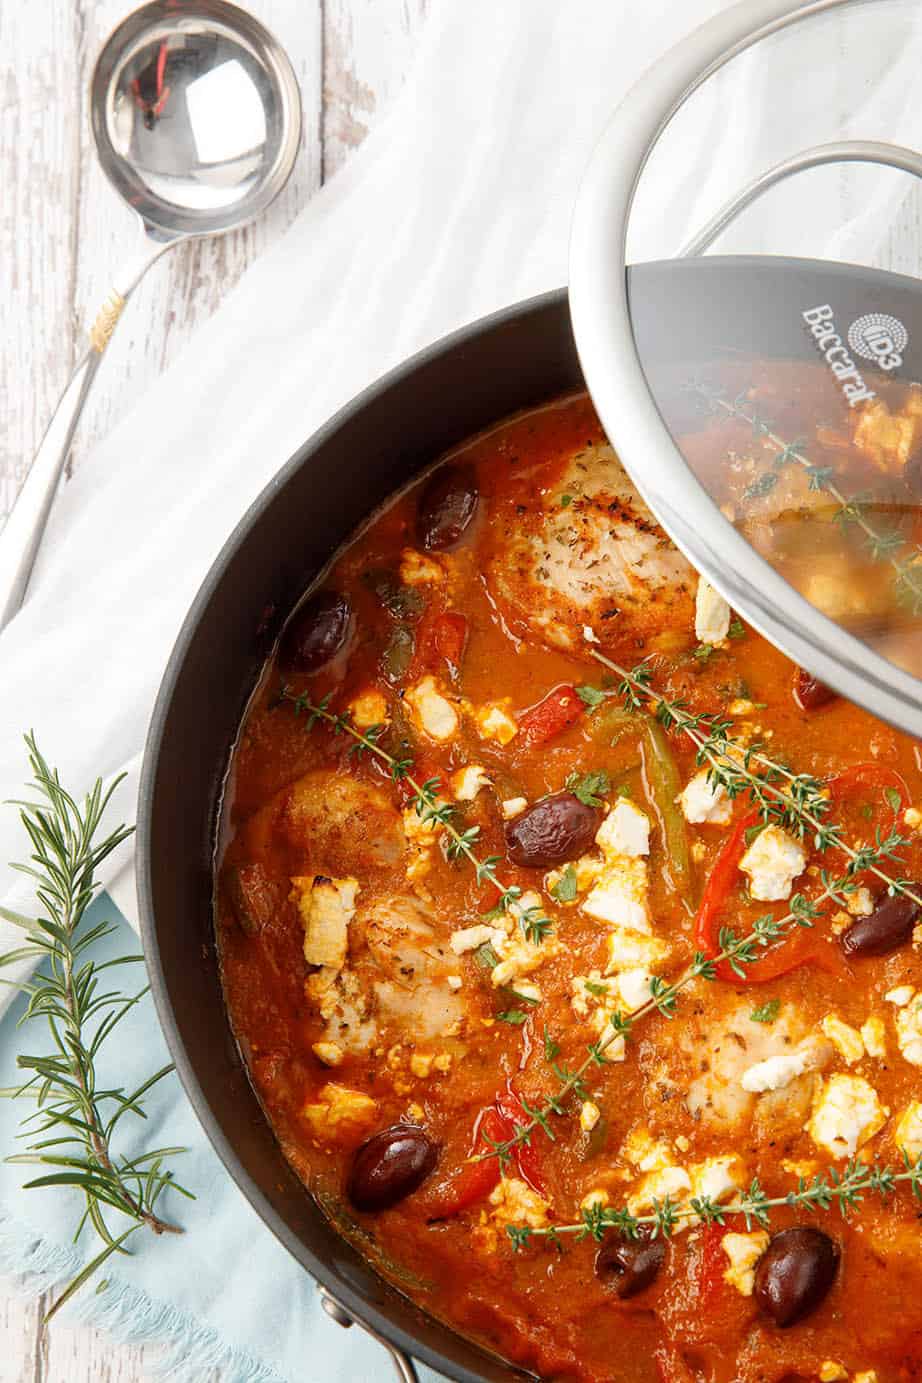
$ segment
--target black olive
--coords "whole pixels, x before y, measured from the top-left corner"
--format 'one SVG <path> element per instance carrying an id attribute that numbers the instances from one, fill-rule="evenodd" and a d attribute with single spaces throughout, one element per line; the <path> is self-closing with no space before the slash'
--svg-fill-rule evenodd
<path id="1" fill-rule="evenodd" d="M 890 954 L 909 942 L 912 936 L 914 927 L 922 912 L 918 904 L 908 897 L 898 894 L 885 896 L 877 905 L 872 913 L 855 921 L 840 935 L 840 943 L 843 953 L 848 957 L 877 957 Z M 917 894 L 922 895 L 922 886 L 916 882 L 908 885 Z"/>
<path id="2" fill-rule="evenodd" d="M 665 1260 L 666 1244 L 662 1237 L 653 1238 L 646 1234 L 636 1238 L 613 1237 L 607 1240 L 597 1252 L 595 1260 L 595 1272 L 600 1281 L 611 1286 L 618 1297 L 623 1299 L 634 1296 L 649 1286 L 657 1275 Z"/>
<path id="3" fill-rule="evenodd" d="M 472 520 L 476 511 L 479 495 L 473 470 L 468 466 L 442 466 L 435 472 L 424 487 L 419 500 L 417 515 L 417 538 L 423 548 L 430 551 L 450 548 L 457 543 Z"/>
<path id="4" fill-rule="evenodd" d="M 361 1144 L 356 1151 L 347 1182 L 347 1194 L 353 1205 L 360 1211 L 371 1212 L 389 1208 L 416 1190 L 435 1167 L 439 1150 L 422 1128 L 411 1124 L 399 1123 L 380 1131 Z"/>
<path id="5" fill-rule="evenodd" d="M 588 806 L 572 793 L 563 791 L 542 799 L 505 825 L 505 836 L 509 860 L 518 865 L 531 868 L 547 868 L 574 859 L 587 851 L 592 845 L 600 820 L 598 810 Z"/>
<path id="6" fill-rule="evenodd" d="M 283 635 L 280 648 L 280 663 L 287 669 L 302 673 L 313 673 L 329 662 L 344 645 L 348 635 L 352 612 L 350 602 L 346 596 L 332 591 L 319 591 L 308 599 L 298 610 L 289 623 Z"/>
<path id="7" fill-rule="evenodd" d="M 756 1267 L 754 1293 L 756 1301 L 773 1319 L 778 1326 L 785 1328 L 795 1324 L 818 1308 L 829 1293 L 837 1273 L 840 1256 L 838 1245 L 827 1234 L 811 1226 L 801 1226 L 782 1231 L 773 1236 L 765 1253 Z"/>

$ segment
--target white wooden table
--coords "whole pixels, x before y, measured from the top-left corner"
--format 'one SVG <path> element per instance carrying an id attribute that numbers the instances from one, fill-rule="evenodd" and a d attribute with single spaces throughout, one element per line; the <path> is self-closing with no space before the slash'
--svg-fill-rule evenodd
<path id="1" fill-rule="evenodd" d="M 108 290 L 111 271 L 132 250 L 133 217 L 120 205 L 96 165 L 87 119 L 87 89 L 94 58 L 111 29 L 139 2 L 130 0 L 0 0 L 0 321 L 3 325 L 0 369 L 0 524 L 8 511 L 76 354 L 81 328 Z M 169 363 L 259 252 L 284 230 L 308 200 L 344 163 L 400 86 L 412 59 L 430 0 L 239 0 L 267 24 L 288 49 L 300 82 L 306 120 L 301 157 L 288 187 L 261 222 L 223 239 L 174 249 L 146 277 L 110 346 L 74 446 L 71 463 L 74 468 Z M 132 1383 L 143 1376 L 146 1350 L 113 1344 L 105 1335 L 55 1324 L 43 1335 L 40 1325 L 44 1302 L 20 1299 L 0 1285 L 0 1383 Z"/>

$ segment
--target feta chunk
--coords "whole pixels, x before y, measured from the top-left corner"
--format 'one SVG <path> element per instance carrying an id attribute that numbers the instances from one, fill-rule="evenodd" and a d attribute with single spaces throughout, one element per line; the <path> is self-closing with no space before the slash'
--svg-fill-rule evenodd
<path id="1" fill-rule="evenodd" d="M 311 1049 L 315 1056 L 324 1064 L 330 1067 L 336 1067 L 342 1063 L 345 1053 L 339 1044 L 331 1041 L 318 1041 L 313 1044 Z"/>
<path id="2" fill-rule="evenodd" d="M 806 1129 L 816 1144 L 837 1158 L 851 1157 L 882 1128 L 890 1111 L 881 1104 L 874 1088 L 862 1077 L 836 1073 L 821 1083 L 814 1099 L 814 1108 Z"/>
<path id="3" fill-rule="evenodd" d="M 401 584 L 408 586 L 413 586 L 441 582 L 446 578 L 446 571 L 440 562 L 411 548 L 406 548 L 402 551 L 399 572 Z"/>
<path id="4" fill-rule="evenodd" d="M 824 1050 L 815 1040 L 807 1039 L 792 1050 L 770 1056 L 752 1065 L 744 1071 L 740 1080 L 743 1089 L 751 1093 L 760 1093 L 782 1089 L 807 1071 L 817 1069 L 823 1062 Z M 830 1053 L 827 1046 L 824 1053 Z"/>
<path id="5" fill-rule="evenodd" d="M 652 971 L 669 956 L 670 950 L 668 944 L 661 939 L 628 929 L 617 927 L 610 932 L 607 939 L 608 953 L 607 974 L 644 969 Z"/>
<path id="6" fill-rule="evenodd" d="M 643 1173 L 661 1170 L 672 1165 L 672 1154 L 668 1143 L 663 1140 L 656 1140 L 647 1125 L 638 1125 L 631 1129 L 620 1150 L 621 1156 Z"/>
<path id="7" fill-rule="evenodd" d="M 598 1106 L 590 1100 L 585 1100 L 581 1105 L 579 1122 L 582 1131 L 587 1133 L 592 1131 L 598 1123 L 601 1116 L 601 1112 Z"/>
<path id="8" fill-rule="evenodd" d="M 616 927 L 625 927 L 638 932 L 649 933 L 651 929 L 647 901 L 647 868 L 643 858 L 619 856 L 607 863 L 582 905 L 584 911 L 590 916 Z"/>
<path id="9" fill-rule="evenodd" d="M 898 1007 L 902 1007 L 909 1003 L 913 997 L 915 991 L 911 985 L 903 985 L 894 988 L 885 993 L 884 1000 Z"/>
<path id="10" fill-rule="evenodd" d="M 575 1014 L 579 1017 L 587 1017 L 591 1006 L 600 1005 L 604 1001 L 615 998 L 616 981 L 604 979 L 598 970 L 593 970 L 586 976 L 574 976 L 569 983 L 572 991 L 571 1005 Z"/>
<path id="11" fill-rule="evenodd" d="M 626 798 L 619 798 L 600 826 L 594 839 L 604 855 L 626 856 L 633 858 L 649 855 L 650 818 Z"/>
<path id="12" fill-rule="evenodd" d="M 643 1176 L 627 1200 L 627 1208 L 631 1214 L 636 1215 L 652 1210 L 655 1201 L 661 1205 L 668 1197 L 673 1206 L 682 1203 L 691 1191 L 691 1181 L 687 1172 L 679 1166 L 670 1165 L 650 1172 Z"/>
<path id="13" fill-rule="evenodd" d="M 521 796 L 503 800 L 501 803 L 501 811 L 502 815 L 505 820 L 510 820 L 521 814 L 526 808 L 528 804 L 527 798 Z"/>
<path id="14" fill-rule="evenodd" d="M 494 944 L 499 937 L 505 938 L 505 933 L 500 929 L 484 924 L 476 924 L 470 927 L 458 930 L 452 933 L 449 940 L 451 950 L 458 956 L 474 950 L 486 943 Z"/>
<path id="15" fill-rule="evenodd" d="M 626 1012 L 633 1012 L 647 1002 L 651 996 L 651 988 L 652 974 L 642 966 L 619 973 L 617 983 L 619 995 Z"/>
<path id="16" fill-rule="evenodd" d="M 504 746 L 510 742 L 518 732 L 517 724 L 500 703 L 493 703 L 474 709 L 473 716 L 481 738 L 495 741 Z"/>
<path id="17" fill-rule="evenodd" d="M 695 636 L 701 643 L 718 644 L 727 638 L 729 632 L 731 613 L 728 603 L 703 577 L 699 576 L 695 606 Z"/>
<path id="18" fill-rule="evenodd" d="M 457 733 L 459 726 L 458 715 L 453 705 L 442 693 L 435 678 L 429 674 L 407 690 L 404 698 L 420 728 L 432 739 L 442 742 L 452 739 Z"/>
<path id="19" fill-rule="evenodd" d="M 388 723 L 387 702 L 381 691 L 370 688 L 363 691 L 350 701 L 347 708 L 352 724 L 356 729 L 363 730 Z"/>
<path id="20" fill-rule="evenodd" d="M 514 1177 L 502 1177 L 490 1195 L 489 1202 L 494 1207 L 492 1217 L 498 1226 L 504 1227 L 509 1224 L 526 1225 L 534 1229 L 546 1227 L 548 1220 L 548 1203 L 529 1187 L 525 1181 Z"/>
<path id="21" fill-rule="evenodd" d="M 874 899 L 869 888 L 863 886 L 856 889 L 846 900 L 846 910 L 853 917 L 869 916 L 874 910 Z"/>
<path id="22" fill-rule="evenodd" d="M 860 1033 L 868 1055 L 880 1060 L 886 1056 L 886 1030 L 883 1020 L 875 1015 L 870 1015 L 861 1028 Z"/>
<path id="23" fill-rule="evenodd" d="M 293 877 L 291 898 L 297 905 L 304 930 L 303 954 L 308 964 L 326 967 L 338 972 L 345 964 L 348 948 L 348 927 L 355 914 L 355 903 L 359 885 L 356 878 L 332 879 L 322 875 L 310 875 Z"/>
<path id="24" fill-rule="evenodd" d="M 922 1103 L 913 1099 L 900 1116 L 894 1131 L 894 1140 L 897 1146 L 909 1159 L 911 1163 L 916 1163 L 922 1155 Z"/>
<path id="25" fill-rule="evenodd" d="M 317 1099 L 304 1105 L 301 1112 L 316 1140 L 329 1144 L 351 1145 L 358 1142 L 377 1118 L 377 1102 L 366 1094 L 329 1081 L 318 1091 Z"/>
<path id="26" fill-rule="evenodd" d="M 795 878 L 803 872 L 807 861 L 806 851 L 801 843 L 781 828 L 770 823 L 760 833 L 748 848 L 740 861 L 739 869 L 750 877 L 750 893 L 754 899 L 767 901 L 782 900 L 790 897 Z"/>
<path id="27" fill-rule="evenodd" d="M 474 764 L 466 766 L 453 774 L 450 779 L 450 785 L 455 798 L 459 801 L 473 801 L 484 787 L 489 786 L 491 781 L 482 766 Z"/>
<path id="28" fill-rule="evenodd" d="M 896 1015 L 897 1040 L 900 1051 L 905 1060 L 914 1066 L 922 1066 L 922 995 L 916 993 L 909 1002 L 900 1008 Z"/>
<path id="29" fill-rule="evenodd" d="M 706 1158 L 703 1162 L 690 1165 L 688 1170 L 691 1184 L 691 1198 L 720 1202 L 739 1189 L 745 1182 L 744 1168 L 740 1158 L 735 1154 Z"/>
<path id="30" fill-rule="evenodd" d="M 724 1235 L 720 1244 L 730 1263 L 723 1275 L 723 1279 L 743 1296 L 752 1296 L 754 1288 L 755 1268 L 771 1242 L 768 1231 L 760 1230 L 748 1233 L 730 1232 Z"/>
<path id="31" fill-rule="evenodd" d="M 727 824 L 732 818 L 733 804 L 724 786 L 708 781 L 708 770 L 702 769 L 691 778 L 678 799 L 684 818 L 691 824 Z"/>
<path id="32" fill-rule="evenodd" d="M 833 1044 L 847 1065 L 851 1066 L 862 1059 L 865 1054 L 865 1046 L 861 1033 L 853 1027 L 842 1020 L 833 1012 L 824 1016 L 820 1025 L 823 1032 Z"/>

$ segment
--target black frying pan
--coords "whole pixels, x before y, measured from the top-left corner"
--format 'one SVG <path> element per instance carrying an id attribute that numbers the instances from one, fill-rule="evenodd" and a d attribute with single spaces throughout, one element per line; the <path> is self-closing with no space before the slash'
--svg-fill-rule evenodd
<path id="1" fill-rule="evenodd" d="M 138 888 L 143 940 L 158 1014 L 187 1095 L 224 1164 L 263 1220 L 300 1263 L 356 1317 L 404 1350 L 463 1383 L 523 1377 L 418 1309 L 391 1287 L 339 1236 L 289 1168 L 261 1112 L 227 1023 L 216 965 L 212 912 L 212 864 L 222 788 L 230 751 L 249 696 L 283 623 L 317 572 L 368 512 L 442 452 L 508 414 L 583 386 L 563 289 L 496 314 L 429 348 L 361 394 L 297 452 L 241 520 L 210 572 L 181 630 L 158 696 L 146 749 L 138 819 Z M 922 379 L 922 294 L 916 280 L 846 266 L 772 258 L 713 258 L 642 265 L 630 271 L 631 300 L 642 357 L 655 365 L 683 362 L 691 368 L 735 352 L 816 360 L 815 344 L 803 326 L 802 311 L 828 302 L 846 324 L 870 311 L 898 316 L 910 333 L 901 375 Z"/>

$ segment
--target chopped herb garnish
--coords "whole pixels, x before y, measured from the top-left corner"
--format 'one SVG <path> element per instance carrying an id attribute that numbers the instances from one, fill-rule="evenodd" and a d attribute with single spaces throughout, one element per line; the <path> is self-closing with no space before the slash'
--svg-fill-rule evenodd
<path id="1" fill-rule="evenodd" d="M 566 494 L 561 494 L 559 502 L 561 507 L 565 508 L 572 504 L 574 496 L 568 493 Z"/>
<path id="2" fill-rule="evenodd" d="M 744 489 L 742 499 L 755 499 L 763 497 L 774 489 L 778 481 L 778 474 L 774 472 L 765 472 Z"/>
<path id="3" fill-rule="evenodd" d="M 559 902 L 564 903 L 574 901 L 577 895 L 577 878 L 575 870 L 572 864 L 568 864 L 564 870 L 560 878 L 550 889 L 552 896 Z"/>
<path id="4" fill-rule="evenodd" d="M 611 783 L 608 775 L 603 769 L 582 775 L 575 773 L 570 774 L 566 781 L 565 787 L 571 792 L 585 805 L 592 807 L 601 806 L 604 796 L 611 792 Z"/>
<path id="5" fill-rule="evenodd" d="M 497 1014 L 498 1020 L 514 1026 L 521 1026 L 526 1020 L 527 1014 L 520 1009 L 509 1009 Z"/>
<path id="6" fill-rule="evenodd" d="M 894 812 L 899 812 L 902 804 L 901 796 L 897 788 L 891 787 L 885 787 L 885 795 L 890 806 Z"/>
<path id="7" fill-rule="evenodd" d="M 764 830 L 765 822 L 759 822 L 748 828 L 745 832 L 745 838 L 747 845 L 752 843 L 761 833 Z"/>
<path id="8" fill-rule="evenodd" d="M 623 783 L 618 785 L 615 795 L 628 799 L 632 799 L 632 790 L 628 784 Z"/>
<path id="9" fill-rule="evenodd" d="M 745 638 L 746 630 L 744 625 L 738 617 L 734 617 L 729 627 L 728 634 L 728 638 L 735 639 Z"/>
<path id="10" fill-rule="evenodd" d="M 749 1016 L 752 1021 L 764 1024 L 771 1024 L 777 1019 L 780 1009 L 780 999 L 776 997 L 770 1000 L 753 1010 Z"/>
<path id="11" fill-rule="evenodd" d="M 546 1024 L 543 1030 L 544 1052 L 545 1060 L 550 1063 L 554 1061 L 559 1054 L 560 1048 L 550 1035 Z"/>
<path id="12" fill-rule="evenodd" d="M 478 946 L 474 953 L 474 957 L 476 961 L 482 968 L 492 970 L 499 964 L 499 958 L 492 946 L 488 941 Z"/>
<path id="13" fill-rule="evenodd" d="M 710 659 L 716 650 L 714 645 L 710 643 L 699 643 L 693 651 L 694 658 L 701 664 L 706 664 Z"/>
<path id="14" fill-rule="evenodd" d="M 584 987 L 589 993 L 595 997 L 603 997 L 608 995 L 608 987 L 604 984 L 599 983 L 588 980 L 584 980 Z"/>
<path id="15" fill-rule="evenodd" d="M 588 708 L 592 709 L 600 705 L 607 699 L 606 693 L 602 690 L 587 684 L 583 684 L 574 689 L 581 700 Z"/>

